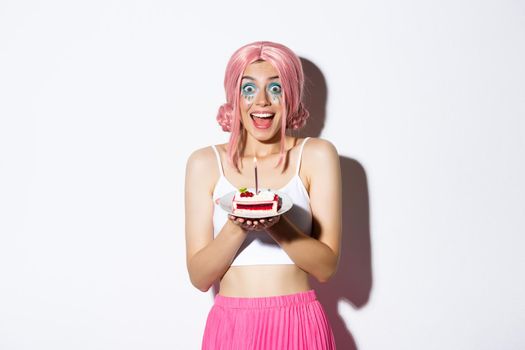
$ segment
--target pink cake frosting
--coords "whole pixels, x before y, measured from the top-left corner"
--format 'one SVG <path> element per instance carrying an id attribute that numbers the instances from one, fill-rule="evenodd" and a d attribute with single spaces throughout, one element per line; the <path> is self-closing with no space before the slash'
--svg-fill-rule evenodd
<path id="1" fill-rule="evenodd" d="M 241 188 L 234 196 L 232 200 L 232 211 L 234 215 L 252 214 L 254 213 L 272 216 L 277 215 L 278 210 L 280 209 L 282 200 L 276 193 L 270 190 L 260 190 L 256 195 L 254 191 L 250 191 L 245 188 Z"/>

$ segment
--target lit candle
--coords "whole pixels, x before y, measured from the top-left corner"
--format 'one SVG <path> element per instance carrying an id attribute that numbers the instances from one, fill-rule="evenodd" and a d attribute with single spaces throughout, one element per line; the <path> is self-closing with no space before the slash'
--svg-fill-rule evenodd
<path id="1" fill-rule="evenodd" d="M 258 192 L 258 181 L 257 164 L 257 160 L 255 156 L 254 158 L 254 162 L 255 178 L 255 194 L 259 193 Z"/>

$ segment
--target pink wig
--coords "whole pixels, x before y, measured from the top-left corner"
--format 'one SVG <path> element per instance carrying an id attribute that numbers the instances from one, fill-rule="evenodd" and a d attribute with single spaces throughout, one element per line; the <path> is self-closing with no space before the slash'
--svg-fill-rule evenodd
<path id="1" fill-rule="evenodd" d="M 283 90 L 282 102 L 285 107 L 283 111 L 281 130 L 280 157 L 278 165 L 283 161 L 285 153 L 284 148 L 285 133 L 286 129 L 299 129 L 306 123 L 309 113 L 302 102 L 304 81 L 304 75 L 301 62 L 297 55 L 284 45 L 266 41 L 260 41 L 245 45 L 234 52 L 227 65 L 224 82 L 227 103 L 223 104 L 218 111 L 217 120 L 223 130 L 231 132 L 228 151 L 228 160 L 237 167 L 240 156 L 239 148 L 242 130 L 239 104 L 240 96 L 240 86 L 243 74 L 247 66 L 254 62 L 263 60 L 273 65 L 278 72 Z"/>

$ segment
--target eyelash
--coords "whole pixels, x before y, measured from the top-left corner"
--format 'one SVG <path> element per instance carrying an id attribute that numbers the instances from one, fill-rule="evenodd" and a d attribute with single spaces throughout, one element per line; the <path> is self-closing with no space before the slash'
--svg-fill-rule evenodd
<path id="1" fill-rule="evenodd" d="M 280 84 L 274 83 L 272 83 L 268 88 L 269 91 L 274 95 L 280 95 L 282 91 Z M 273 86 L 278 88 L 278 91 L 272 91 Z"/>
<path id="2" fill-rule="evenodd" d="M 258 89 L 257 88 L 254 84 L 249 83 L 242 86 L 241 91 L 244 96 L 252 96 L 256 94 Z M 250 92 L 245 90 L 248 87 L 250 87 L 254 89 L 254 90 Z"/>
<path id="3" fill-rule="evenodd" d="M 258 92 L 258 88 L 253 84 L 252 83 L 248 83 L 248 84 L 243 85 L 241 89 L 241 92 L 244 96 L 249 97 L 253 96 Z M 280 96 L 282 92 L 282 88 L 280 84 L 277 83 L 273 83 L 269 85 L 268 90 L 272 95 L 276 96 Z M 253 91 L 246 91 L 246 87 L 247 88 L 250 87 L 254 89 Z M 278 89 L 278 91 L 274 91 L 271 89 L 275 87 L 279 88 Z"/>

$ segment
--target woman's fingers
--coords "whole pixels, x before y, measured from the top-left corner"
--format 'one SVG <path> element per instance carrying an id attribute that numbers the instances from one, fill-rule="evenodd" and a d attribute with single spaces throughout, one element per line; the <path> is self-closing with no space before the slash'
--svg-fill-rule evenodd
<path id="1" fill-rule="evenodd" d="M 259 230 L 270 227 L 279 221 L 279 216 L 263 218 L 259 219 L 253 219 L 238 217 L 230 214 L 228 218 L 236 224 L 247 230 Z"/>
<path id="2" fill-rule="evenodd" d="M 245 228 L 244 225 L 245 227 L 244 223 L 245 219 L 231 215 L 229 215 L 229 218 L 234 224 L 239 225 Z"/>

